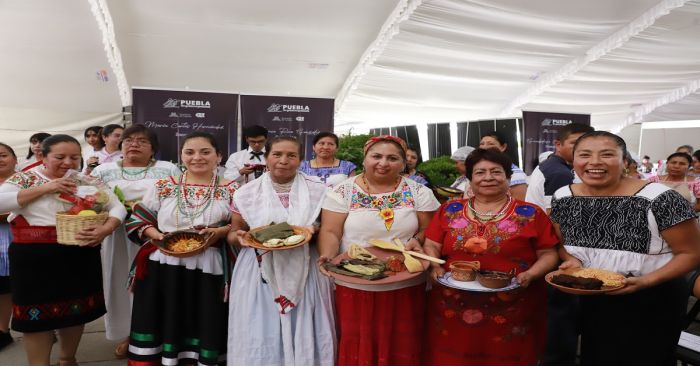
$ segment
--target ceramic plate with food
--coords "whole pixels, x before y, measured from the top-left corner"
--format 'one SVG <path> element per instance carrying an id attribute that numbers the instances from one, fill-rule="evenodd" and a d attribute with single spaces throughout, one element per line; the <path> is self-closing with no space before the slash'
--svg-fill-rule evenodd
<path id="1" fill-rule="evenodd" d="M 512 279 L 510 283 L 506 286 L 501 288 L 489 288 L 482 285 L 476 280 L 468 281 L 459 281 L 454 279 L 451 272 L 446 272 L 442 277 L 438 277 L 437 282 L 445 286 L 461 290 L 469 291 L 474 292 L 500 292 L 512 290 L 520 287 L 515 278 Z"/>
<path id="2" fill-rule="evenodd" d="M 573 269 L 559 270 L 550 273 L 545 276 L 546 282 L 563 292 L 580 295 L 591 295 L 600 294 L 616 290 L 624 287 L 624 276 L 618 273 L 596 268 L 577 268 Z"/>
<path id="3" fill-rule="evenodd" d="M 309 229 L 300 226 L 290 225 L 282 223 L 255 228 L 248 231 L 242 239 L 251 247 L 263 250 L 285 250 L 297 248 L 308 243 L 311 239 L 312 235 Z"/>
<path id="4" fill-rule="evenodd" d="M 351 246 L 349 250 L 335 257 L 333 260 L 326 264 L 326 268 L 336 280 L 352 284 L 369 285 L 382 285 L 405 281 L 412 279 L 423 274 L 429 265 L 429 261 L 419 260 L 423 269 L 423 271 L 409 272 L 403 263 L 404 259 L 403 254 L 395 251 L 386 250 L 376 247 L 362 247 L 358 246 Z M 351 252 L 355 258 L 350 257 Z"/>

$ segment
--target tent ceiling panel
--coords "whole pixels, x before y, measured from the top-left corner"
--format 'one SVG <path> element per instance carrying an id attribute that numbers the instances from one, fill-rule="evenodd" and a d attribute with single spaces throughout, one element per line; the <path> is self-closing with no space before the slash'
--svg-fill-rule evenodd
<path id="1" fill-rule="evenodd" d="M 8 0 L 1 3 L 0 20 L 3 30 L 0 34 L 0 47 L 3 53 L 0 62 L 0 113 L 12 119 L 10 113 L 16 110 L 42 108 L 50 110 L 96 113 L 116 112 L 121 110 L 115 82 L 103 49 L 101 38 L 87 1 L 70 1 Z M 97 74 L 104 70 L 104 75 Z"/>
<path id="2" fill-rule="evenodd" d="M 381 26 L 398 1 L 359 0 L 350 2 L 302 0 L 290 2 L 218 1 L 200 2 L 166 0 L 152 1 L 109 1 L 127 71 L 131 85 L 181 89 L 218 90 L 253 94 L 334 97 L 349 72 L 366 47 L 376 36 Z"/>

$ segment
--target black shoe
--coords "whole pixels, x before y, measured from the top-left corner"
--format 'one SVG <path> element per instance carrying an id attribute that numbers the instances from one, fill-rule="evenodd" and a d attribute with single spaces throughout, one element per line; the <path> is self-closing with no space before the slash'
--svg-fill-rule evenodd
<path id="1" fill-rule="evenodd" d="M 9 332 L 4 332 L 0 331 L 0 350 L 1 350 L 12 343 L 13 342 L 13 338 L 11 336 Z"/>

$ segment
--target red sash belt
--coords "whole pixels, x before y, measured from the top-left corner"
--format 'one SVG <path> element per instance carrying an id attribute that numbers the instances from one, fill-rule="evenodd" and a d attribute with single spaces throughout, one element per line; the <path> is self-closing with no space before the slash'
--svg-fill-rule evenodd
<path id="1" fill-rule="evenodd" d="M 57 244 L 56 226 L 30 226 L 29 224 L 23 216 L 19 216 L 12 220 L 10 224 L 12 235 L 12 243 L 30 244 L 32 243 L 49 244 Z"/>

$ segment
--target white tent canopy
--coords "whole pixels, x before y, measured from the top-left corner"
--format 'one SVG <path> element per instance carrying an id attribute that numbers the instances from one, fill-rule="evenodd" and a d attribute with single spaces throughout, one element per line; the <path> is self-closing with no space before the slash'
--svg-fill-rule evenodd
<path id="1" fill-rule="evenodd" d="M 521 110 L 591 113 L 595 127 L 614 130 L 642 121 L 700 119 L 700 0 L 591 0 L 587 1 L 535 0 L 354 0 L 236 1 L 134 0 L 7 0 L 0 2 L 0 48 L 0 123 L 1 141 L 22 148 L 32 131 L 67 132 L 78 135 L 89 125 L 121 121 L 121 108 L 130 104 L 130 87 L 140 87 L 276 95 L 336 98 L 336 129 L 364 131 L 371 127 L 519 116 Z"/>

